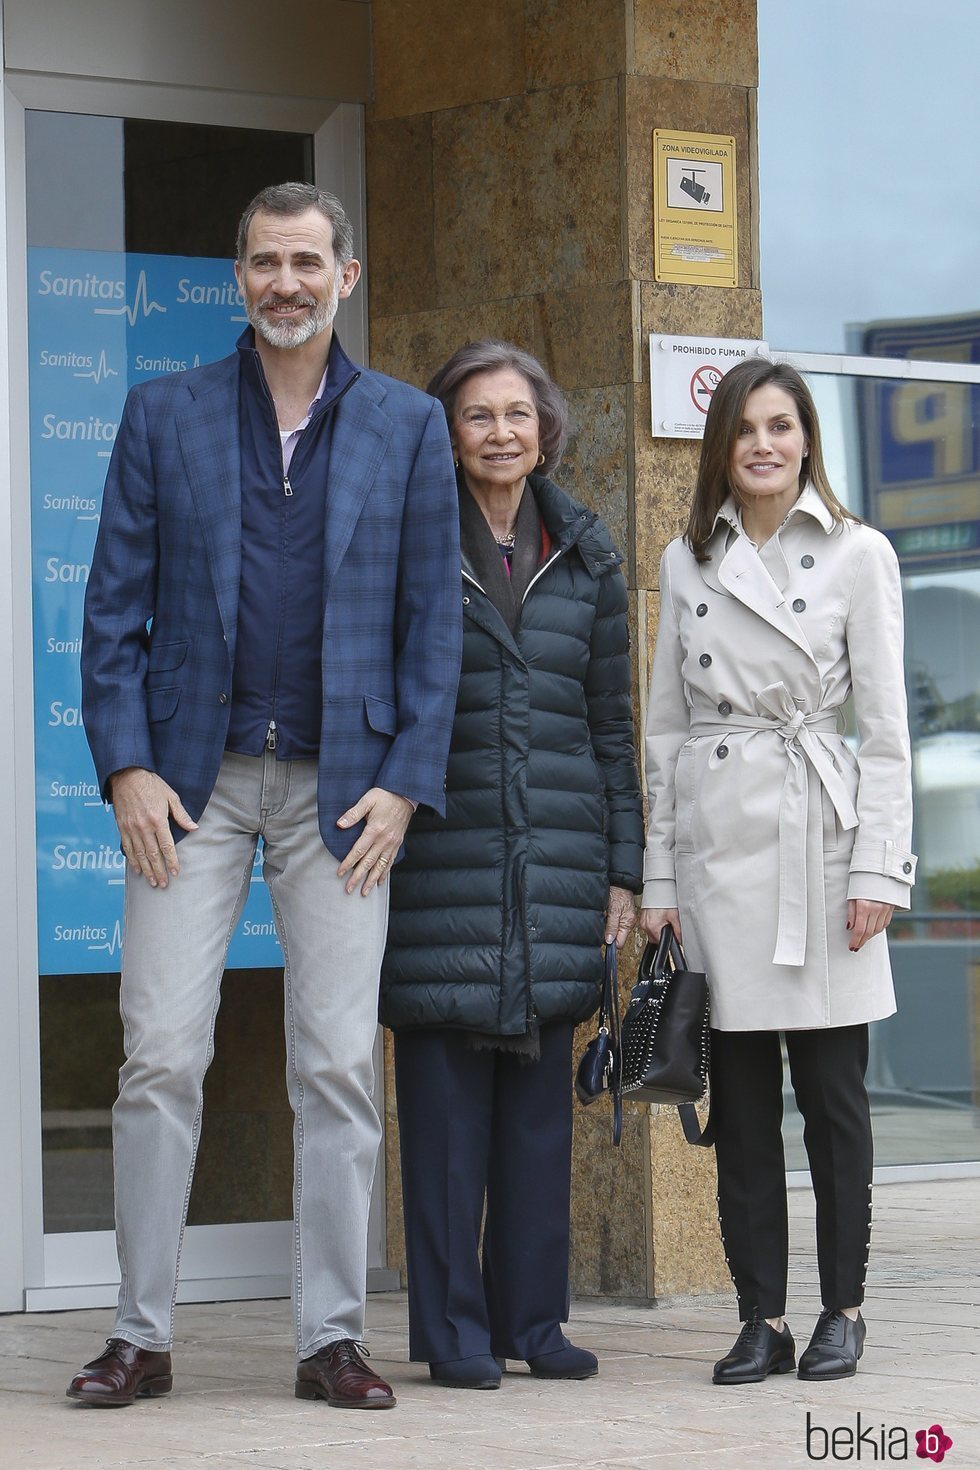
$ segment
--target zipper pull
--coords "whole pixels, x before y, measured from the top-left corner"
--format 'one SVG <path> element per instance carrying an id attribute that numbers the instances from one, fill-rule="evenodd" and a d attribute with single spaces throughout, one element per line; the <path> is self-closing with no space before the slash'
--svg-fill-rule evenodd
<path id="1" fill-rule="evenodd" d="M 279 736 L 276 723 L 273 719 L 269 724 L 265 745 L 269 751 L 275 751 L 279 742 Z"/>
<path id="2" fill-rule="evenodd" d="M 290 481 L 287 474 L 284 473 L 283 478 L 283 485 L 284 495 L 287 497 L 293 497 L 293 492 Z"/>

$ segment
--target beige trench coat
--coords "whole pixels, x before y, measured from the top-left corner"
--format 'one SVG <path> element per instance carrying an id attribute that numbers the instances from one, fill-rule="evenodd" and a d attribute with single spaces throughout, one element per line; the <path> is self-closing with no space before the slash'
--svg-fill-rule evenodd
<path id="1" fill-rule="evenodd" d="M 794 1029 L 849 1025 L 881 1018 L 896 1010 L 885 935 L 881 934 L 852 954 L 845 925 L 848 898 L 874 899 L 908 908 L 916 861 L 911 852 L 911 768 L 904 680 L 902 596 L 897 558 L 885 537 L 866 525 L 836 523 L 815 491 L 807 486 L 776 534 L 759 550 L 743 533 L 734 501 L 722 506 L 710 544 L 711 560 L 700 565 L 680 538 L 668 545 L 661 563 L 661 609 L 646 728 L 646 768 L 651 813 L 644 869 L 643 907 L 679 907 L 688 962 L 709 974 L 713 1026 L 724 1031 Z M 860 747 L 856 757 L 841 735 L 841 708 L 851 689 Z"/>

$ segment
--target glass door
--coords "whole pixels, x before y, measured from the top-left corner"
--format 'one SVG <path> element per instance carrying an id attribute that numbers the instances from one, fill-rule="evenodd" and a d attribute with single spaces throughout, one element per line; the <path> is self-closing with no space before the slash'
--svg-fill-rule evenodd
<path id="1" fill-rule="evenodd" d="M 245 202 L 270 181 L 314 178 L 314 139 L 311 134 L 30 110 L 25 115 L 30 474 L 33 604 L 43 1277 L 27 1290 L 28 1306 L 84 1305 L 113 1301 L 118 1275 L 114 1252 L 110 1116 L 122 1056 L 118 998 L 123 864 L 112 814 L 100 799 L 80 720 L 79 650 L 83 601 L 107 464 L 127 389 L 139 381 L 228 355 L 246 320 L 232 271 L 234 229 Z M 286 1097 L 281 955 L 259 870 L 232 946 L 216 1031 L 215 1060 L 207 1076 L 203 1128 L 182 1265 L 181 1300 L 288 1294 L 292 1203 L 292 1117 Z M 381 1268 L 383 1190 L 379 1191 L 372 1230 L 372 1263 Z"/>

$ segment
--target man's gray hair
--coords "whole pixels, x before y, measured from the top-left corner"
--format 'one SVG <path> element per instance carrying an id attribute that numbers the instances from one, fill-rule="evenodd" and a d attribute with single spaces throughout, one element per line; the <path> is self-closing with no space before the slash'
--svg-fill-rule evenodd
<path id="1" fill-rule="evenodd" d="M 330 222 L 332 229 L 332 245 L 335 262 L 342 270 L 352 258 L 354 249 L 353 228 L 340 200 L 331 193 L 304 182 L 287 182 L 282 184 L 266 187 L 257 194 L 246 208 L 239 223 L 236 244 L 236 257 L 240 265 L 244 260 L 249 228 L 255 216 L 260 213 L 282 216 L 294 216 L 316 209 Z"/>

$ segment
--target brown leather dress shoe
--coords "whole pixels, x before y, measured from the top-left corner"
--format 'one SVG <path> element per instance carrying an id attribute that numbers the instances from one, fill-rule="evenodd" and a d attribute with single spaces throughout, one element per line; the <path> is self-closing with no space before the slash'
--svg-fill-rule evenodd
<path id="1" fill-rule="evenodd" d="M 154 1397 L 170 1393 L 173 1383 L 170 1353 L 145 1350 L 120 1339 L 108 1339 L 105 1352 L 84 1367 L 72 1380 L 67 1392 L 68 1397 L 80 1403 L 95 1407 L 131 1406 L 137 1397 Z"/>
<path id="2" fill-rule="evenodd" d="M 394 1407 L 396 1403 L 391 1387 L 367 1366 L 361 1355 L 367 1351 L 363 1346 L 348 1339 L 341 1339 L 328 1344 L 312 1356 L 299 1362 L 294 1396 L 304 1399 L 324 1398 L 332 1406 L 366 1409 L 384 1409 Z"/>

